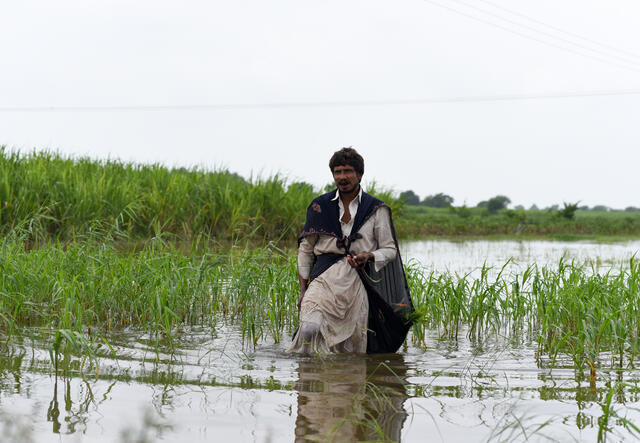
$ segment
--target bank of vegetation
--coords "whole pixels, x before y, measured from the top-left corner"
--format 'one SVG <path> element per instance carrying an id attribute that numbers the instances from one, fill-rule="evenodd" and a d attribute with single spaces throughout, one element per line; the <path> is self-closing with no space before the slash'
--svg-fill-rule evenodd
<path id="1" fill-rule="evenodd" d="M 209 171 L 197 168 L 190 169 L 128 163 L 112 160 L 73 159 L 49 152 L 19 154 L 0 147 L 0 234 L 21 230 L 28 233 L 28 241 L 35 245 L 53 241 L 70 241 L 109 236 L 124 242 L 138 242 L 160 237 L 168 241 L 191 242 L 198 239 L 227 244 L 245 241 L 263 245 L 273 241 L 283 246 L 293 246 L 304 222 L 305 210 L 311 199 L 322 191 L 304 183 L 291 183 L 283 176 L 245 178 L 226 170 Z M 460 207 L 437 208 L 405 204 L 390 191 L 382 191 L 374 186 L 369 191 L 389 204 L 392 208 L 399 237 L 504 235 L 511 236 L 640 236 L 640 212 L 600 212 L 575 210 L 569 218 L 560 210 L 495 210 L 488 202 L 487 207 L 472 208 Z"/>
<path id="2" fill-rule="evenodd" d="M 38 242 L 53 240 L 69 241 L 104 234 L 123 239 L 147 239 L 162 236 L 189 241 L 199 236 L 221 241 L 245 238 L 268 241 L 294 238 L 303 222 L 304 210 L 314 194 L 312 187 L 302 184 L 287 184 L 285 178 L 277 176 L 247 180 L 226 170 L 208 171 L 197 169 L 172 169 L 157 165 L 143 165 L 110 160 L 73 159 L 46 152 L 22 155 L 1 150 L 0 155 L 0 232 L 7 233 L 16 229 L 28 232 L 31 241 Z"/>
<path id="3" fill-rule="evenodd" d="M 569 238 L 621 238 L 640 237 L 640 212 L 625 212 L 576 210 L 571 218 L 564 217 L 561 210 L 517 210 L 505 209 L 492 213 L 486 208 L 476 208 L 459 207 L 439 208 L 405 205 L 402 211 L 402 215 L 396 222 L 398 230 L 406 237 L 471 236 L 482 236 L 535 237 L 560 239 Z"/>
<path id="4" fill-rule="evenodd" d="M 303 225 L 307 205 L 319 191 L 304 183 L 291 183 L 279 175 L 246 179 L 226 170 L 209 171 L 196 168 L 190 169 L 128 163 L 111 160 L 73 159 L 49 152 L 40 152 L 24 155 L 0 149 L 0 232 L 7 233 L 17 229 L 28 233 L 31 241 L 38 243 L 54 240 L 69 241 L 107 235 L 123 240 L 140 240 L 160 237 L 189 242 L 196 238 L 206 238 L 212 241 L 233 242 L 248 240 L 260 243 L 294 241 Z M 386 200 L 397 213 L 402 204 L 388 192 L 376 191 L 375 186 L 372 193 Z"/>

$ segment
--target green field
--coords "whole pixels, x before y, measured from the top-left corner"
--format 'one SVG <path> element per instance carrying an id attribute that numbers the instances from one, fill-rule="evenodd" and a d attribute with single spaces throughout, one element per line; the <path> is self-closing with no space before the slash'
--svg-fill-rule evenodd
<path id="1" fill-rule="evenodd" d="M 212 171 L 68 158 L 49 153 L 17 154 L 0 150 L 0 404 L 0 427 L 12 439 L 11 426 L 19 421 L 12 404 L 30 402 L 35 412 L 25 419 L 25 430 L 39 436 L 93 432 L 90 442 L 109 440 L 134 411 L 134 403 L 154 404 L 159 410 L 158 429 L 169 429 L 187 415 L 197 430 L 226 425 L 234 434 L 251 411 L 274 413 L 264 421 L 318 439 L 349 440 L 350 427 L 361 427 L 367 441 L 397 441 L 388 430 L 402 427 L 405 420 L 435 424 L 432 435 L 443 425 L 464 429 L 470 418 L 493 408 L 496 415 L 483 425 L 491 440 L 516 440 L 545 434 L 547 425 L 577 439 L 640 435 L 635 416 L 628 414 L 638 402 L 640 375 L 636 369 L 640 351 L 640 262 L 632 253 L 614 267 L 600 267 L 561 260 L 546 267 L 532 262 L 512 273 L 479 264 L 474 272 L 428 270 L 412 260 L 404 263 L 414 304 L 413 325 L 402 350 L 394 356 L 297 356 L 285 352 L 298 322 L 298 282 L 295 247 L 309 201 L 321 190 L 278 176 L 246 179 L 227 171 Z M 436 209 L 403 205 L 392 193 L 372 190 L 391 205 L 399 237 L 598 238 L 620 240 L 640 235 L 640 214 L 578 212 L 572 221 L 548 211 L 502 211 L 492 215 L 480 208 Z M 318 394 L 324 400 L 338 401 L 339 410 L 325 436 L 305 425 L 315 414 L 303 411 L 307 400 Z M 513 412 L 518 404 L 525 408 L 542 401 L 549 417 L 532 417 Z M 184 440 L 190 429 L 177 428 L 167 439 Z M 373 376 L 383 368 L 393 376 Z M 495 406 L 512 401 L 506 412 Z M 65 402 L 58 400 L 58 382 Z"/>
<path id="2" fill-rule="evenodd" d="M 0 148 L 0 234 L 19 230 L 32 245 L 54 240 L 69 241 L 109 236 L 122 242 L 141 242 L 153 238 L 190 243 L 197 239 L 226 244 L 248 241 L 255 245 L 275 241 L 282 245 L 295 245 L 295 240 L 303 225 L 307 204 L 322 191 L 304 183 L 291 183 L 283 176 L 245 179 L 227 170 L 210 171 L 201 169 L 173 169 L 158 165 L 146 165 L 82 158 L 74 159 L 47 152 L 22 155 Z M 555 211 L 523 211 L 505 210 L 490 215 L 486 209 L 461 207 L 445 209 L 403 205 L 392 191 L 367 190 L 387 202 L 392 208 L 399 237 L 533 236 L 554 238 L 621 237 L 640 237 L 640 213 L 578 211 L 573 221 L 563 218 Z"/>
<path id="3" fill-rule="evenodd" d="M 396 222 L 397 228 L 404 236 L 418 238 L 444 236 L 448 237 L 463 236 L 540 237 L 544 238 L 563 239 L 634 237 L 640 236 L 640 212 L 624 212 L 620 211 L 600 212 L 577 210 L 573 219 L 567 219 L 559 215 L 558 211 L 540 210 L 503 210 L 491 215 L 485 208 L 435 208 L 405 205 L 402 209 L 402 213 Z"/>
<path id="4" fill-rule="evenodd" d="M 135 241 L 161 237 L 165 239 L 190 242 L 197 237 L 219 242 L 247 240 L 255 242 L 284 241 L 293 244 L 304 223 L 307 206 L 318 191 L 303 183 L 288 183 L 286 179 L 277 175 L 271 177 L 246 179 L 226 170 L 210 171 L 198 169 L 171 169 L 163 166 L 69 158 L 46 152 L 23 155 L 0 149 L 0 232 L 22 231 L 31 242 L 39 243 L 54 240 L 66 241 L 109 236 L 117 239 Z M 401 205 L 387 193 L 375 193 L 397 210 Z"/>

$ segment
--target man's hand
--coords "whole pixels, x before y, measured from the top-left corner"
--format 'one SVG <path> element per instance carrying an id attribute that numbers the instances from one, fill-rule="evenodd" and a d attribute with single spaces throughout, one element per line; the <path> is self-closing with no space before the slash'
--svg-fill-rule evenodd
<path id="1" fill-rule="evenodd" d="M 362 267 L 369 261 L 373 261 L 374 257 L 373 253 L 369 252 L 362 252 L 353 256 L 351 255 L 347 255 L 347 260 L 350 265 L 354 268 Z"/>

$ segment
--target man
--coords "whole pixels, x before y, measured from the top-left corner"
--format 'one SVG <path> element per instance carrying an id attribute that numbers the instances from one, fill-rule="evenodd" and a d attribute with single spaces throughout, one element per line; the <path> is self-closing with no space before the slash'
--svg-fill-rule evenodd
<path id="1" fill-rule="evenodd" d="M 395 352 L 403 342 L 410 325 L 405 316 L 413 310 L 388 206 L 363 191 L 360 184 L 364 171 L 364 161 L 354 148 L 344 148 L 334 153 L 329 163 L 337 189 L 314 199 L 307 211 L 307 220 L 299 240 L 298 267 L 300 286 L 300 327 L 295 335 L 290 351 L 306 353 L 315 352 Z"/>

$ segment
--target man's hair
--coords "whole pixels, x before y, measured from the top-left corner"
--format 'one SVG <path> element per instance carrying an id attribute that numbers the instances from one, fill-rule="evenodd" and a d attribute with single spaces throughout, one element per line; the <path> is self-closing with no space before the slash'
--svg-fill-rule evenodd
<path id="1" fill-rule="evenodd" d="M 353 167 L 357 173 L 364 174 L 364 160 L 362 156 L 354 149 L 350 147 L 344 147 L 334 153 L 329 162 L 329 166 L 332 172 L 336 166 L 344 166 L 348 165 Z"/>

